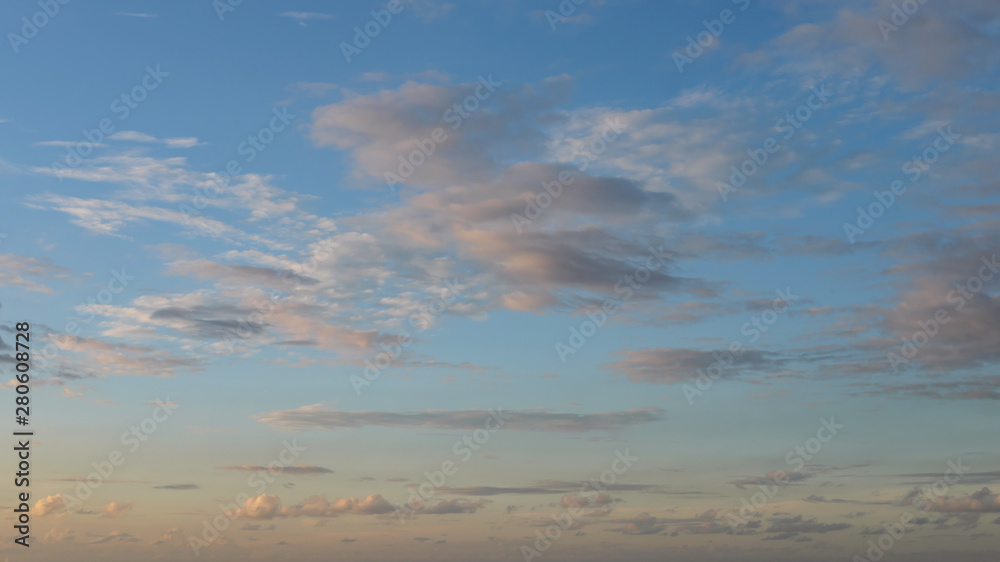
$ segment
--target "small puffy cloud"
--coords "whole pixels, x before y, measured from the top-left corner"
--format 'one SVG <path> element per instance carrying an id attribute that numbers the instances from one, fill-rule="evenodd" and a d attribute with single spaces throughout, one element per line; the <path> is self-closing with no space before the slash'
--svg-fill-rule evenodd
<path id="1" fill-rule="evenodd" d="M 295 516 L 330 517 L 340 514 L 371 515 L 383 514 L 394 511 L 395 507 L 384 499 L 380 494 L 375 494 L 362 498 L 338 498 L 328 502 L 324 496 L 315 496 L 308 498 L 298 505 L 282 508 L 282 515 Z"/>
<path id="2" fill-rule="evenodd" d="M 279 514 L 281 507 L 280 499 L 275 495 L 263 494 L 248 499 L 241 508 L 234 513 L 235 518 L 256 520 L 257 519 L 272 519 Z"/>
<path id="3" fill-rule="evenodd" d="M 112 502 L 100 509 L 100 513 L 105 517 L 114 518 L 119 516 L 132 509 L 132 501 L 126 501 L 124 502 Z"/>
<path id="4" fill-rule="evenodd" d="M 37 501 L 34 507 L 33 512 L 37 515 L 43 517 L 51 514 L 62 515 L 67 512 L 67 507 L 62 494 L 57 494 L 49 496 Z"/>
<path id="5" fill-rule="evenodd" d="M 396 508 L 377 493 L 363 498 L 337 498 L 329 502 L 325 496 L 312 496 L 295 505 L 283 507 L 277 495 L 262 494 L 248 499 L 240 509 L 235 511 L 234 516 L 240 519 L 265 520 L 277 517 L 333 517 L 343 514 L 366 515 L 375 515 L 393 512 Z"/>

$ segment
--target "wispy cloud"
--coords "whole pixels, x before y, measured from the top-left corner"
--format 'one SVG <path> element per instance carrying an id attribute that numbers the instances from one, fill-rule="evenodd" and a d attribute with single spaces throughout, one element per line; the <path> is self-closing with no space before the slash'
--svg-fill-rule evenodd
<path id="1" fill-rule="evenodd" d="M 333 17 L 331 14 L 315 12 L 293 11 L 288 11 L 279 14 L 280 16 L 297 20 L 319 20 L 332 19 Z"/>
<path id="2" fill-rule="evenodd" d="M 293 475 L 322 474 L 331 474 L 335 471 L 323 467 L 310 465 L 285 466 L 275 469 L 270 467 L 255 465 L 228 465 L 215 468 L 222 470 L 257 472 L 263 471 L 276 472 L 284 474 Z"/>
<path id="3" fill-rule="evenodd" d="M 136 142 L 141 143 L 151 143 L 162 144 L 170 148 L 190 148 L 201 144 L 197 138 L 193 137 L 181 137 L 165 138 L 161 139 L 150 135 L 135 131 L 120 131 L 112 134 L 108 137 L 110 140 Z"/>
<path id="4" fill-rule="evenodd" d="M 492 414 L 488 411 L 476 411 L 472 410 L 445 412 L 436 411 L 420 412 L 350 412 L 331 409 L 319 404 L 315 404 L 291 410 L 279 411 L 258 415 L 257 420 L 281 429 L 297 431 L 316 429 L 350 429 L 370 426 L 415 429 L 473 430 L 483 427 L 484 420 Z M 584 414 L 559 413 L 544 411 L 524 411 L 502 412 L 505 429 L 520 431 L 564 432 L 575 433 L 581 432 L 622 430 L 633 426 L 661 421 L 664 417 L 663 410 L 653 407 L 625 411 Z"/>

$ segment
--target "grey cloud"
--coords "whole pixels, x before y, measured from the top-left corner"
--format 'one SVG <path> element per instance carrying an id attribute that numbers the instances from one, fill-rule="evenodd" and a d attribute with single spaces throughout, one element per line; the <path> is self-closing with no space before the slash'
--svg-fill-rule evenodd
<path id="1" fill-rule="evenodd" d="M 820 523 L 813 519 L 806 520 L 800 515 L 792 517 L 781 517 L 771 519 L 770 525 L 765 532 L 770 533 L 823 533 L 847 529 L 853 525 L 845 523 Z"/>
<path id="2" fill-rule="evenodd" d="M 657 534 L 665 530 L 666 526 L 663 522 L 663 520 L 653 516 L 647 512 L 643 512 L 630 519 L 619 520 L 618 523 L 624 523 L 624 526 L 612 529 L 612 531 L 630 535 L 644 535 Z"/>
<path id="3" fill-rule="evenodd" d="M 278 411 L 257 415 L 258 421 L 283 429 L 297 431 L 316 429 L 346 429 L 370 426 L 416 429 L 474 430 L 482 427 L 491 414 L 485 411 L 419 412 L 350 412 L 331 409 L 317 404 L 290 410 Z M 563 432 L 577 433 L 581 432 L 622 430 L 637 425 L 657 422 L 663 420 L 663 410 L 653 407 L 625 411 L 588 414 L 575 414 L 540 411 L 522 411 L 502 412 L 505 430 Z"/>
<path id="4" fill-rule="evenodd" d="M 275 472 L 290 475 L 325 474 L 331 474 L 335 471 L 323 467 L 310 465 L 285 466 L 278 468 L 273 468 L 265 466 L 253 465 L 228 465 L 215 468 L 222 470 L 257 472 L 265 471 L 270 472 Z"/>
<path id="5" fill-rule="evenodd" d="M 733 355 L 726 350 L 706 351 L 684 348 L 671 348 L 663 347 L 637 350 L 623 349 L 616 354 L 624 359 L 604 365 L 603 367 L 614 371 L 616 375 L 626 375 L 631 382 L 645 382 L 657 384 L 673 384 L 693 380 L 698 377 L 697 370 L 705 371 L 716 362 L 726 366 Z M 777 368 L 785 363 L 785 359 L 775 353 L 757 350 L 745 349 L 741 353 L 735 355 L 731 368 L 722 370 L 722 378 L 735 377 L 748 370 L 758 371 Z"/>

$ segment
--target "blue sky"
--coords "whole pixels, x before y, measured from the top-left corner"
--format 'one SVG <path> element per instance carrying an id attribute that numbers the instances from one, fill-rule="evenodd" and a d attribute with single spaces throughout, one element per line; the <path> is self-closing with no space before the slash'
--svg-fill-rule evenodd
<path id="1" fill-rule="evenodd" d="M 900 560 L 992 560 L 1000 521 L 995 443 L 1000 325 L 996 280 L 999 10 L 995 2 L 764 0 L 650 2 L 642 0 L 317 2 L 51 2 L 0 5 L 7 44 L 0 50 L 8 85 L 0 91 L 0 359 L 13 398 L 15 324 L 31 322 L 33 426 L 38 434 L 31 557 L 50 559 L 287 559 L 436 560 L 746 559 L 873 559 L 886 524 L 908 514 L 916 521 L 888 549 Z M 619 455 L 639 459 L 602 488 L 580 491 L 580 484 L 605 473 Z M 414 504 L 410 497 L 446 461 L 459 467 Z M 572 523 L 546 549 L 537 534 L 577 507 Z M 116 450 L 125 457 L 109 474 L 85 481 Z M 488 411 L 500 408 L 510 417 L 498 430 L 486 431 Z M 453 447 L 465 437 L 481 446 L 466 463 Z M 971 467 L 936 493 L 950 463 Z M 742 500 L 772 489 L 766 503 L 741 513 Z M 786 456 L 797 447 L 820 447 L 799 466 Z M 144 438 L 133 452 L 126 435 L 135 426 Z M 26 556 L 9 542 L 3 555 Z"/>

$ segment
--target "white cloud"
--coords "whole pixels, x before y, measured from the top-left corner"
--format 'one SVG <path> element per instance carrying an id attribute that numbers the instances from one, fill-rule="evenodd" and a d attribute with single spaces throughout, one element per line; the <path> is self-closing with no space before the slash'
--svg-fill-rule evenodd
<path id="1" fill-rule="evenodd" d="M 333 17 L 331 14 L 314 12 L 292 11 L 287 11 L 280 14 L 280 16 L 297 20 L 306 20 L 329 19 Z"/>
<path id="2" fill-rule="evenodd" d="M 161 139 L 150 135 L 135 131 L 120 131 L 112 134 L 108 137 L 111 140 L 144 143 L 154 143 L 163 144 L 170 148 L 190 148 L 201 144 L 197 138 L 193 137 L 177 137 Z"/>

